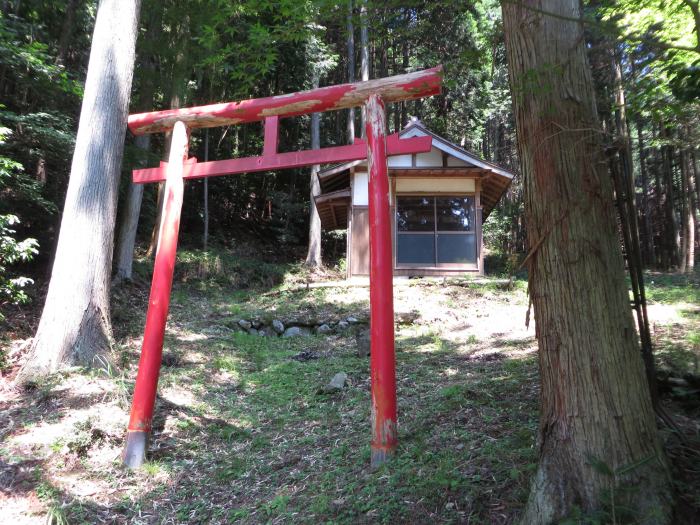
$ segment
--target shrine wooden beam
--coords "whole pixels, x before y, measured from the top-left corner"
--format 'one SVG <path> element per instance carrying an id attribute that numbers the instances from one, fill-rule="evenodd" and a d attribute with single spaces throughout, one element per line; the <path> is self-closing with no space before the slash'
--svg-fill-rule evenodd
<path id="1" fill-rule="evenodd" d="M 340 146 L 294 152 L 276 153 L 276 122 L 268 127 L 267 118 L 265 129 L 265 143 L 262 156 L 240 158 L 198 163 L 192 158 L 184 167 L 183 178 L 190 179 L 250 172 L 268 171 L 308 166 L 316 164 L 324 164 L 367 159 L 367 142 L 358 138 L 353 145 Z M 402 139 L 396 133 L 387 137 L 386 147 L 388 155 L 395 155 L 428 152 L 431 148 L 432 137 L 417 137 Z M 165 181 L 168 164 L 162 161 L 160 167 L 133 170 L 133 182 L 139 184 Z"/>
<path id="2" fill-rule="evenodd" d="M 352 108 L 363 105 L 372 94 L 378 96 L 386 103 L 416 99 L 439 94 L 442 80 L 442 66 L 434 68 L 396 76 L 354 83 L 331 86 L 290 94 L 233 102 L 129 115 L 128 122 L 129 130 L 136 135 L 169 131 L 178 120 L 185 123 L 189 129 L 213 127 L 260 121 L 272 116 L 289 117 L 319 112 Z"/>

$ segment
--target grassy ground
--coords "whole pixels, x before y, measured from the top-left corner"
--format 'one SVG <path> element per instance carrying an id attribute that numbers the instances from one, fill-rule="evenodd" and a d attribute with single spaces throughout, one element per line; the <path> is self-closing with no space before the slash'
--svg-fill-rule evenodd
<path id="1" fill-rule="evenodd" d="M 414 313 L 415 321 L 397 326 L 397 367 L 400 445 L 396 459 L 373 473 L 369 466 L 369 362 L 356 351 L 356 333 L 363 325 L 333 335 L 290 338 L 259 337 L 234 330 L 238 318 L 337 320 L 353 315 L 362 321 L 368 317 L 368 289 L 359 287 L 306 288 L 307 277 L 295 266 L 266 265 L 216 254 L 182 253 L 173 293 L 150 461 L 140 472 L 123 471 L 119 461 L 136 369 L 148 289 L 146 281 L 130 285 L 116 293 L 113 312 L 118 365 L 106 373 L 71 370 L 22 392 L 5 382 L 0 399 L 0 506 L 10 523 L 98 523 L 513 523 L 524 504 L 535 463 L 538 382 L 534 329 L 524 327 L 527 300 L 523 282 L 510 291 L 495 284 L 409 281 L 396 287 L 396 311 Z M 676 282 L 666 276 L 656 276 L 650 290 L 659 364 L 680 371 L 697 367 L 700 320 L 696 283 Z M 698 411 L 669 396 L 666 402 L 683 427 L 698 436 Z M 692 474 L 682 467 L 676 472 L 684 506 L 700 506 Z M 335 394 L 318 393 L 337 371 L 347 373 L 350 385 Z M 691 464 L 677 446 L 675 459 L 682 465 Z"/>

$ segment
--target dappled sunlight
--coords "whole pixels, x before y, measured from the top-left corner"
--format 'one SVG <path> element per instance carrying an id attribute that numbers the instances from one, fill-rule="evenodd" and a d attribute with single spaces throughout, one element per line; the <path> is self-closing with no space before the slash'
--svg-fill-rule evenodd
<path id="1" fill-rule="evenodd" d="M 210 304 L 199 296 L 190 305 L 186 287 L 180 290 L 180 307 L 172 310 L 167 332 L 149 463 L 139 472 L 122 471 L 119 460 L 140 347 L 140 322 L 120 343 L 124 364 L 124 376 L 94 377 L 71 373 L 63 383 L 46 385 L 42 411 L 8 436 L 2 445 L 18 456 L 42 458 L 36 474 L 63 501 L 68 501 L 71 517 L 85 511 L 91 523 L 117 516 L 126 521 L 214 516 L 218 509 L 228 509 L 229 522 L 257 523 L 288 512 L 310 519 L 334 515 L 349 523 L 389 503 L 399 519 L 429 522 L 435 508 L 444 509 L 448 501 L 460 504 L 443 512 L 454 517 L 453 509 L 468 508 L 486 522 L 494 521 L 490 503 L 510 500 L 509 515 L 515 515 L 525 499 L 534 455 L 539 387 L 534 326 L 523 326 L 527 302 L 523 291 L 418 281 L 396 288 L 396 371 L 399 417 L 399 450 L 397 460 L 376 476 L 369 469 L 370 401 L 369 359 L 357 352 L 358 336 L 368 328 L 367 288 L 337 286 L 281 293 L 237 294 Z M 330 334 L 285 338 L 250 335 L 239 328 L 238 319 L 344 319 L 354 315 L 359 323 Z M 655 307 L 659 335 L 669 333 L 668 345 L 683 339 L 674 324 L 696 319 L 692 309 Z M 338 371 L 348 374 L 344 389 L 331 393 L 323 388 Z M 686 358 L 677 351 L 665 349 L 660 355 L 677 362 Z M 25 496 L 12 504 L 26 509 L 32 504 Z"/>
<path id="2" fill-rule="evenodd" d="M 692 311 L 697 309 L 697 305 L 693 305 L 686 303 L 680 303 L 668 304 L 656 303 L 648 305 L 647 310 L 652 328 L 656 325 L 668 325 L 683 322 L 683 312 L 688 310 Z"/>

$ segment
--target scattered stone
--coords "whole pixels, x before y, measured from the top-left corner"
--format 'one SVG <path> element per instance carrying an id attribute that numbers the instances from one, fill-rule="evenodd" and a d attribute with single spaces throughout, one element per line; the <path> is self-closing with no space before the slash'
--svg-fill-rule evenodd
<path id="1" fill-rule="evenodd" d="M 413 311 L 403 312 L 396 312 L 395 317 L 396 323 L 401 324 L 405 324 L 409 325 L 414 323 L 420 318 L 420 313 L 414 310 Z"/>
<path id="2" fill-rule="evenodd" d="M 499 361 L 504 359 L 508 356 L 500 352 L 495 352 L 491 353 L 483 353 L 470 355 L 468 359 L 471 361 L 484 362 L 490 362 Z"/>
<path id="3" fill-rule="evenodd" d="M 318 326 L 316 330 L 317 334 L 328 334 L 332 332 L 332 328 L 327 324 L 323 324 L 319 326 Z"/>
<path id="4" fill-rule="evenodd" d="M 251 324 L 253 328 L 258 329 L 262 326 L 262 322 L 258 319 L 253 319 L 255 320 L 251 320 Z"/>
<path id="5" fill-rule="evenodd" d="M 262 329 L 258 330 L 258 335 L 262 337 L 264 337 L 268 335 L 267 330 L 265 329 Z"/>
<path id="6" fill-rule="evenodd" d="M 339 372 L 334 375 L 328 386 L 333 388 L 340 389 L 344 388 L 347 380 L 347 374 L 343 372 Z"/>
<path id="7" fill-rule="evenodd" d="M 248 334 L 251 335 L 259 335 L 259 331 L 257 329 L 253 328 L 249 328 L 247 331 Z"/>
<path id="8" fill-rule="evenodd" d="M 283 337 L 291 337 L 302 336 L 307 335 L 302 328 L 295 326 L 293 326 L 286 329 L 283 334 Z"/>
<path id="9" fill-rule="evenodd" d="M 272 321 L 272 327 L 274 331 L 278 334 L 280 334 L 284 333 L 285 329 L 284 325 L 280 320 L 276 319 Z"/>
<path id="10" fill-rule="evenodd" d="M 247 330 L 251 329 L 252 328 L 252 324 L 250 321 L 243 319 L 242 319 L 238 321 L 238 324 L 242 329 Z"/>
<path id="11" fill-rule="evenodd" d="M 331 381 L 326 385 L 319 389 L 317 393 L 322 394 L 328 394 L 337 392 L 342 390 L 345 386 L 347 379 L 347 374 L 343 372 L 340 372 L 335 374 Z"/>
<path id="12" fill-rule="evenodd" d="M 357 352 L 359 357 L 366 357 L 370 355 L 371 351 L 371 345 L 370 330 L 366 329 L 360 331 L 356 333 L 356 338 Z"/>
<path id="13" fill-rule="evenodd" d="M 339 322 L 337 326 L 338 330 L 344 331 L 345 330 L 349 327 L 349 323 L 347 321 L 343 320 Z"/>
<path id="14" fill-rule="evenodd" d="M 351 316 L 346 319 L 346 321 L 347 323 L 352 324 L 358 324 L 359 322 L 359 320 L 355 317 Z"/>
<path id="15" fill-rule="evenodd" d="M 176 354 L 167 351 L 162 354 L 161 362 L 163 367 L 178 367 L 181 363 L 180 357 Z"/>
<path id="16" fill-rule="evenodd" d="M 451 502 L 448 502 L 445 506 L 446 509 L 449 510 L 453 510 L 455 507 L 455 503 Z"/>
<path id="17" fill-rule="evenodd" d="M 291 359 L 301 362 L 305 362 L 311 360 L 317 359 L 320 357 L 317 353 L 309 351 L 303 351 L 291 357 Z"/>

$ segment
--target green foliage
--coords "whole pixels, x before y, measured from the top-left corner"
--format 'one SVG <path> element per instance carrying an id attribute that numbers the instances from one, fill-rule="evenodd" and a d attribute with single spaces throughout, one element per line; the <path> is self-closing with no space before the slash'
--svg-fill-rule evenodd
<path id="1" fill-rule="evenodd" d="M 29 299 L 24 288 L 33 283 L 32 279 L 11 273 L 9 266 L 17 263 L 30 261 L 38 252 L 38 244 L 36 239 L 28 238 L 18 241 L 16 237 L 17 231 L 13 228 L 21 222 L 15 214 L 0 214 L 0 308 L 8 304 L 19 304 L 26 303 Z M 15 191 L 30 193 L 35 191 L 35 187 L 21 176 L 22 165 L 8 158 L 0 156 L 0 195 L 6 195 L 10 193 L 7 189 L 14 182 L 18 187 Z M 0 145 L 4 136 L 9 131 L 5 128 L 0 128 Z M 0 309 L 0 322 L 5 318 Z"/>
<path id="2" fill-rule="evenodd" d="M 50 93 L 55 94 L 59 93 L 68 94 L 78 98 L 82 96 L 82 85 L 71 78 L 63 67 L 56 65 L 48 44 L 33 37 L 37 29 L 42 29 L 41 24 L 36 24 L 16 16 L 8 16 L 0 11 L 0 65 L 12 72 L 14 82 L 27 89 L 36 90 L 46 90 Z"/>
<path id="3" fill-rule="evenodd" d="M 700 304 L 700 276 L 697 272 L 694 274 L 670 274 L 654 273 L 648 272 L 645 277 L 645 287 L 647 300 L 651 303 L 673 304 L 677 303 Z"/>
<path id="4" fill-rule="evenodd" d="M 13 304 L 26 303 L 29 299 L 24 289 L 28 285 L 33 284 L 33 279 L 21 276 L 11 277 L 8 270 L 8 266 L 18 262 L 25 262 L 31 260 L 38 252 L 38 242 L 34 239 L 28 238 L 18 242 L 14 237 L 16 232 L 10 227 L 20 221 L 15 215 L 0 215 L 0 306 L 8 303 Z M 4 318 L 0 311 L 0 321 Z"/>

